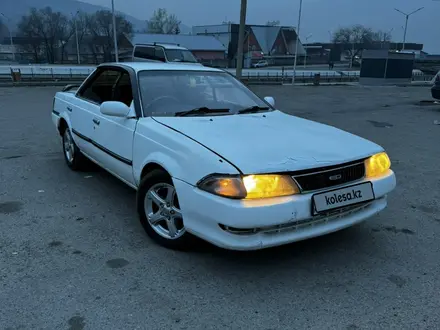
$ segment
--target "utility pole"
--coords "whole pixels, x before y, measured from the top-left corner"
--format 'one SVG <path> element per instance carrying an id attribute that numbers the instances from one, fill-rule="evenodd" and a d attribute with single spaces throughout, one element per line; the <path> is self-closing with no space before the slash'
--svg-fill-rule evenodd
<path id="1" fill-rule="evenodd" d="M 74 21 L 75 33 L 76 37 L 76 41 L 77 59 L 77 63 L 80 64 L 80 54 L 79 41 L 78 34 L 77 21 L 77 17 L 79 13 L 79 11 L 77 11 L 75 16 L 73 17 Z"/>
<path id="2" fill-rule="evenodd" d="M 350 61 L 350 70 L 353 66 L 353 63 L 355 55 L 355 42 L 353 37 L 352 44 L 351 58 Z"/>
<path id="3" fill-rule="evenodd" d="M 115 58 L 116 62 L 119 62 L 118 46 L 117 39 L 116 19 L 115 15 L 115 11 L 114 0 L 111 0 L 112 8 L 112 14 L 113 32 L 114 44 Z"/>
<path id="4" fill-rule="evenodd" d="M 247 35 L 247 61 L 249 69 L 251 67 L 252 59 L 250 52 L 250 30 Z"/>
<path id="5" fill-rule="evenodd" d="M 241 0 L 240 18 L 239 35 L 238 42 L 237 57 L 236 74 L 236 78 L 241 80 L 242 76 L 243 58 L 244 39 L 245 35 L 246 17 L 247 4 L 247 0 Z"/>
<path id="6" fill-rule="evenodd" d="M 14 43 L 13 45 L 13 40 L 12 31 L 10 26 L 8 26 L 9 35 L 10 39 L 11 50 L 12 56 L 12 60 L 15 62 L 16 57 Z M 7 20 L 9 24 L 7 25 L 10 25 L 10 20 L 7 16 L 2 13 L 0 13 L 0 15 L 7 19 Z"/>
<path id="7" fill-rule="evenodd" d="M 299 43 L 300 27 L 302 11 L 302 4 L 303 0 L 300 0 L 300 3 L 298 17 L 298 25 L 296 33 L 297 34 L 295 50 L 294 66 L 293 69 L 292 86 L 295 82 L 296 68 L 297 64 L 298 50 Z"/>
<path id="8" fill-rule="evenodd" d="M 419 11 L 425 8 L 423 7 L 421 7 L 416 10 L 408 14 L 396 8 L 394 8 L 396 11 L 404 15 L 405 17 L 405 24 L 404 33 L 402 49 L 403 51 L 405 48 L 406 38 L 408 22 L 409 17 L 413 14 L 414 14 Z"/>
<path id="9" fill-rule="evenodd" d="M 307 51 L 306 49 L 306 54 L 304 60 L 304 69 L 306 69 L 307 57 Z M 305 41 L 306 39 L 306 43 L 307 45 L 308 41 L 312 36 L 312 34 L 310 34 L 306 37 Z"/>

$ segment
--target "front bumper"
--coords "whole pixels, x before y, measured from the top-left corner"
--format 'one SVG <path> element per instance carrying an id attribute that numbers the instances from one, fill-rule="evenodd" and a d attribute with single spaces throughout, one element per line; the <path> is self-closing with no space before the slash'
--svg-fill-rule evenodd
<path id="1" fill-rule="evenodd" d="M 361 222 L 383 210 L 387 204 L 386 195 L 396 187 L 396 179 L 394 174 L 391 170 L 388 175 L 379 179 L 371 180 L 376 200 L 368 203 L 342 209 L 327 216 L 312 216 L 311 209 L 311 201 L 312 193 L 264 200 L 233 200 L 212 195 L 182 181 L 175 179 L 174 183 L 179 197 L 179 202 L 184 218 L 185 226 L 189 232 L 213 244 L 223 248 L 235 250 L 255 250 L 289 243 L 331 233 L 354 225 Z"/>
<path id="2" fill-rule="evenodd" d="M 52 121 L 57 130 L 57 132 L 59 132 L 58 127 L 59 127 L 60 115 L 57 111 L 52 111 L 51 116 Z"/>

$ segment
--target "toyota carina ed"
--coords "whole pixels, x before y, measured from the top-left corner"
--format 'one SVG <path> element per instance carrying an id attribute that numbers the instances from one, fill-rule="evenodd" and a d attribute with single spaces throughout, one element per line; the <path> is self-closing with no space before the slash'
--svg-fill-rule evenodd
<path id="1" fill-rule="evenodd" d="M 375 215 L 387 206 L 387 195 L 395 188 L 396 181 L 388 155 L 382 147 L 365 139 L 336 128 L 283 113 L 276 108 L 274 99 L 270 97 L 261 99 L 231 74 L 223 70 L 195 65 L 132 62 L 120 64 L 114 63 L 99 65 L 79 87 L 69 86 L 55 95 L 52 119 L 63 142 L 63 152 L 66 163 L 73 170 L 85 169 L 91 160 L 137 191 L 137 209 L 140 220 L 148 235 L 163 246 L 178 249 L 189 247 L 196 236 L 224 248 L 238 250 L 260 249 L 284 244 L 334 232 L 359 223 Z"/>

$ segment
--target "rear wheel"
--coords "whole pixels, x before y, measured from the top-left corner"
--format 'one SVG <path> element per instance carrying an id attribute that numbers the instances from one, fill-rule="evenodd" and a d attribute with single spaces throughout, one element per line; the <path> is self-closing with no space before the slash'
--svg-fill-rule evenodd
<path id="1" fill-rule="evenodd" d="M 196 238 L 187 232 L 184 223 L 182 214 L 180 207 L 176 190 L 170 177 L 167 173 L 161 170 L 153 170 L 142 179 L 138 192 L 137 199 L 137 207 L 140 220 L 146 232 L 154 241 L 163 246 L 172 249 L 183 250 L 193 247 Z"/>
<path id="2" fill-rule="evenodd" d="M 64 158 L 68 167 L 75 171 L 86 169 L 87 165 L 91 163 L 81 152 L 75 143 L 71 134 L 70 129 L 66 127 L 62 135 L 63 148 L 63 152 Z"/>

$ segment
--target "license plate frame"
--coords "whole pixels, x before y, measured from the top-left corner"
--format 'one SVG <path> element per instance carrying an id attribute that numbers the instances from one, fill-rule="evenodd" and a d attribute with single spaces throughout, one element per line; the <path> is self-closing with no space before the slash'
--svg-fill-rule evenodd
<path id="1" fill-rule="evenodd" d="M 311 200 L 312 213 L 315 217 L 315 215 L 321 215 L 329 213 L 342 208 L 350 206 L 354 206 L 366 203 L 376 199 L 375 196 L 373 186 L 369 180 L 368 182 L 364 182 L 355 184 L 348 186 L 341 187 L 313 194 Z M 352 190 L 356 187 L 366 187 L 368 186 L 369 188 L 368 192 L 371 192 L 371 197 L 362 200 L 357 202 L 349 203 L 345 203 L 345 204 L 318 210 L 316 203 L 316 197 L 325 195 L 339 191 L 341 191 L 341 195 L 345 191 Z"/>

